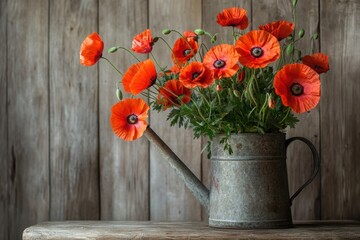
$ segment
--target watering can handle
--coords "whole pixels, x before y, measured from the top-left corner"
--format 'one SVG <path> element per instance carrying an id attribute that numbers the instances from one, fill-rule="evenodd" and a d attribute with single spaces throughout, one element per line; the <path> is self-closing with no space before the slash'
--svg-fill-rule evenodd
<path id="1" fill-rule="evenodd" d="M 312 153 L 313 163 L 313 171 L 311 175 L 307 181 L 290 197 L 290 205 L 292 205 L 293 200 L 297 197 L 302 190 L 313 181 L 319 171 L 320 167 L 320 158 L 318 153 L 314 145 L 308 139 L 301 137 L 294 137 L 287 139 L 285 145 L 286 143 L 286 148 L 288 147 L 290 143 L 296 140 L 299 140 L 305 143 L 310 149 Z"/>

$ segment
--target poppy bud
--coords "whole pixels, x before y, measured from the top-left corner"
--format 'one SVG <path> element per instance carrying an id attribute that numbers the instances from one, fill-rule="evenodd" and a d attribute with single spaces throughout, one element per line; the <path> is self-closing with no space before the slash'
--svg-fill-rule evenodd
<path id="1" fill-rule="evenodd" d="M 270 97 L 268 101 L 268 105 L 270 109 L 274 109 L 276 105 L 275 99 L 274 99 Z"/>
<path id="2" fill-rule="evenodd" d="M 118 47 L 111 47 L 108 51 L 108 53 L 115 53 L 118 49 Z"/>
<path id="3" fill-rule="evenodd" d="M 120 99 L 120 102 L 123 98 L 123 95 L 121 90 L 117 88 L 116 91 L 116 95 L 119 101 Z"/>
<path id="4" fill-rule="evenodd" d="M 292 3 L 294 7 L 297 5 L 297 0 L 292 0 Z"/>
<path id="5" fill-rule="evenodd" d="M 153 38 L 153 43 L 157 42 L 159 38 L 160 37 L 157 37 Z"/>
<path id="6" fill-rule="evenodd" d="M 234 88 L 233 92 L 236 97 L 240 97 L 241 95 L 239 91 L 235 89 Z"/>
<path id="7" fill-rule="evenodd" d="M 319 34 L 317 33 L 316 32 L 313 36 L 313 39 L 317 40 L 319 38 Z"/>
<path id="8" fill-rule="evenodd" d="M 289 55 L 293 53 L 294 49 L 294 45 L 293 44 L 289 44 L 286 48 L 286 53 Z"/>
<path id="9" fill-rule="evenodd" d="M 216 91 L 220 91 L 224 89 L 220 86 L 222 85 L 217 84 L 219 85 L 216 85 Z"/>
<path id="10" fill-rule="evenodd" d="M 300 29 L 298 33 L 298 35 L 301 39 L 303 37 L 305 33 L 304 29 Z"/>
<path id="11" fill-rule="evenodd" d="M 204 35 L 205 33 L 205 31 L 201 29 L 195 29 L 194 32 L 198 35 Z"/>
<path id="12" fill-rule="evenodd" d="M 162 30 L 162 33 L 163 35 L 167 35 L 171 33 L 171 30 L 169 29 L 166 29 Z"/>

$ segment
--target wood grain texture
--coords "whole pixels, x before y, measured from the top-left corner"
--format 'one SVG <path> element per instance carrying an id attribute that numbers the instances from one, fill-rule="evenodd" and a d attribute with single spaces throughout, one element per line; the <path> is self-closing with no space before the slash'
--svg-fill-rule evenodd
<path id="1" fill-rule="evenodd" d="M 101 204 L 101 219 L 106 220 L 149 220 L 149 143 L 144 137 L 132 142 L 126 142 L 116 136 L 111 129 L 109 118 L 110 118 L 110 109 L 118 100 L 115 93 L 116 89 L 116 82 L 121 80 L 121 76 L 104 61 L 101 61 L 100 68 L 99 96 L 100 114 L 100 182 Z M 130 49 L 133 37 L 147 28 L 147 0 L 135 1 L 130 0 L 122 1 L 99 1 L 99 24 L 100 34 L 103 38 L 105 42 L 105 51 L 112 46 L 122 46 Z M 131 65 L 138 62 L 131 55 L 123 50 L 118 50 L 118 52 L 111 54 L 102 54 L 108 58 L 123 72 Z M 147 56 L 139 54 L 139 58 L 144 60 Z M 123 92 L 125 97 L 129 96 Z"/>
<path id="2" fill-rule="evenodd" d="M 100 222 L 94 221 L 92 222 L 48 222 L 39 224 L 25 230 L 23 240 L 62 239 L 97 239 L 101 240 L 116 239 L 154 239 L 158 240 L 163 239 L 198 239 L 212 239 L 217 240 L 224 239 L 281 239 L 285 240 L 295 239 L 299 240 L 308 239 L 360 239 L 360 226 L 359 222 L 324 222 L 302 223 L 295 225 L 295 228 L 281 229 L 272 229 L 240 230 L 209 228 L 205 223 L 187 222 L 170 223 L 152 222 Z"/>
<path id="3" fill-rule="evenodd" d="M 48 0 L 41 0 L 27 1 L 15 0 L 8 2 L 7 37 L 7 54 L 8 122 L 8 157 L 7 162 L 9 178 L 8 185 L 8 239 L 20 239 L 23 228 L 48 219 L 49 207 L 49 125 L 48 78 L 48 4 Z"/>
<path id="4" fill-rule="evenodd" d="M 7 107 L 7 40 L 7 30 L 6 26 L 7 20 L 7 0 L 0 0 L 0 42 L 2 43 L 0 46 L 0 52 L 2 53 L 0 56 L 0 239 L 8 239 L 8 221 L 8 191 L 9 173 L 8 148 L 8 137 L 7 132 L 8 128 Z"/>
<path id="5" fill-rule="evenodd" d="M 226 8 L 237 7 L 241 7 L 247 11 L 247 15 L 249 19 L 249 22 L 251 22 L 251 1 L 246 1 L 226 0 L 221 1 L 203 0 L 202 3 L 202 28 L 206 31 L 212 34 L 219 33 L 217 42 L 215 45 L 221 44 L 222 42 L 230 44 L 234 41 L 231 35 L 231 28 L 223 27 L 216 23 L 216 15 Z M 202 175 L 202 181 L 209 189 L 210 185 L 211 165 L 211 161 L 207 157 L 207 151 L 205 150 L 202 155 L 202 162 L 201 167 Z M 214 45 L 212 45 L 208 37 L 201 38 L 209 48 Z M 207 139 L 203 137 L 202 142 L 202 149 L 207 145 Z M 208 215 L 207 217 L 206 211 L 203 210 L 203 220 L 208 220 Z M 247 30 L 251 28 L 250 24 Z"/>
<path id="6" fill-rule="evenodd" d="M 290 194 L 294 193 L 307 179 L 311 175 L 312 169 L 312 156 L 310 151 L 305 144 L 294 142 L 288 147 L 288 174 Z M 257 30 L 259 25 L 263 25 L 278 20 L 286 20 L 292 22 L 291 5 L 291 1 L 285 0 L 258 0 L 252 2 L 253 22 L 253 28 Z M 320 219 L 320 178 L 319 176 L 293 201 L 292 210 L 293 219 L 303 220 L 316 219 Z M 296 11 L 297 15 L 296 32 L 302 27 L 305 31 L 305 37 L 301 40 L 297 46 L 305 55 L 309 53 L 310 36 L 318 31 L 318 2 L 311 0 L 303 0 L 298 2 Z M 298 115 L 300 121 L 294 129 L 289 129 L 287 133 L 287 137 L 300 136 L 309 139 L 319 151 L 319 137 L 320 133 L 319 110 L 319 106 L 309 113 Z M 313 49 L 317 50 L 317 44 L 315 44 Z"/>
<path id="7" fill-rule="evenodd" d="M 186 188 L 184 184 L 174 171 L 165 161 L 153 146 L 150 147 L 150 179 L 151 186 L 150 191 L 151 220 L 167 220 L 171 221 L 178 220 L 201 220 L 201 207 L 191 194 Z M 201 0 L 174 1 L 166 0 L 153 0 L 149 6 L 149 26 L 152 30 L 155 36 L 161 35 L 162 29 L 167 28 L 175 29 L 181 32 L 188 30 L 192 30 L 201 26 Z M 160 114 L 152 112 L 150 124 L 153 129 L 185 163 L 199 178 L 201 171 L 201 139 L 194 140 L 191 129 L 186 130 L 175 127 L 170 127 L 169 123 L 166 118 L 168 112 L 164 112 Z M 155 44 L 153 51 L 154 54 L 161 65 L 170 67 L 174 64 L 171 61 L 171 52 L 161 40 Z M 176 39 L 180 36 L 174 32 L 164 37 L 172 46 Z"/>
<path id="8" fill-rule="evenodd" d="M 360 219 L 360 207 L 359 203 L 360 191 L 360 163 L 359 159 L 360 151 L 359 145 L 360 137 L 360 118 L 358 101 L 360 101 L 360 84 L 359 80 L 360 70 L 360 24 L 360 2 L 356 0 L 336 1 L 322 1 L 320 2 L 321 10 L 320 19 L 321 37 L 321 51 L 329 54 L 330 71 L 322 76 L 321 128 L 322 170 L 321 186 L 322 214 L 322 219 Z"/>
<path id="9" fill-rule="evenodd" d="M 97 0 L 83 0 L 79 1 L 64 0 L 50 2 L 50 88 L 50 123 L 51 129 L 50 134 L 51 200 L 50 204 L 51 208 L 50 220 L 77 219 L 99 219 L 99 215 L 98 150 L 98 74 L 96 66 L 87 68 L 79 64 L 79 51 L 80 45 L 87 35 L 97 30 Z"/>

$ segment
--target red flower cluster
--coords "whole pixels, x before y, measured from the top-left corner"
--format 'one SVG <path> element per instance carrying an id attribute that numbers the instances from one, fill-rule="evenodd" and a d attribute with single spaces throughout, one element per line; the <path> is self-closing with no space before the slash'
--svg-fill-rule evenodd
<path id="1" fill-rule="evenodd" d="M 297 113 L 303 113 L 315 108 L 320 99 L 320 74 L 329 71 L 328 56 L 322 53 L 317 53 L 294 60 L 294 54 L 289 64 L 285 64 L 284 49 L 295 43 L 294 24 L 283 20 L 273 22 L 260 26 L 258 30 L 254 30 L 244 33 L 234 28 L 244 30 L 250 25 L 245 9 L 234 7 L 225 9 L 217 15 L 217 24 L 226 27 L 233 27 L 234 44 L 221 44 L 204 49 L 202 43 L 199 47 L 198 39 L 202 35 L 210 36 L 212 42 L 216 40 L 214 36 L 202 30 L 186 31 L 175 42 L 171 50 L 172 68 L 162 68 L 158 62 L 148 59 L 132 65 L 125 71 L 121 80 L 124 91 L 132 95 L 142 94 L 151 97 L 158 110 L 165 110 L 169 108 L 180 108 L 196 105 L 195 100 L 202 99 L 196 94 L 214 91 L 212 98 L 205 102 L 210 105 L 220 98 L 220 94 L 228 94 L 240 98 L 239 88 L 245 92 L 247 88 L 254 89 L 253 85 L 258 83 L 249 84 L 250 79 L 263 80 L 261 74 L 267 74 L 265 78 L 271 78 L 271 83 L 266 85 L 266 97 L 260 97 L 262 109 L 268 107 L 269 111 L 278 111 L 280 104 L 291 109 Z M 115 134 L 126 141 L 134 140 L 142 136 L 148 125 L 146 121 L 148 114 L 149 106 L 145 101 L 139 98 L 132 98 L 119 101 L 112 107 L 110 120 L 112 128 Z M 86 66 L 94 65 L 102 56 L 104 44 L 97 32 L 86 37 L 80 48 L 80 63 Z M 154 45 L 161 37 L 152 38 L 151 30 L 147 29 L 133 38 L 131 48 L 133 52 L 143 54 L 151 53 Z M 167 35 L 175 30 L 164 29 L 163 34 Z M 254 93 L 246 93 L 240 97 L 244 99 Z M 276 64 L 277 70 L 273 71 L 273 63 L 278 60 Z M 159 75 L 156 69 L 154 62 L 159 66 Z M 231 89 L 235 85 L 245 87 Z M 291 47 L 287 54 L 293 54 Z M 226 88 L 229 88 L 227 92 L 222 91 Z M 146 93 L 149 88 L 155 86 Z M 251 108 L 258 105 L 254 104 Z M 292 38 L 288 38 L 291 34 Z"/>

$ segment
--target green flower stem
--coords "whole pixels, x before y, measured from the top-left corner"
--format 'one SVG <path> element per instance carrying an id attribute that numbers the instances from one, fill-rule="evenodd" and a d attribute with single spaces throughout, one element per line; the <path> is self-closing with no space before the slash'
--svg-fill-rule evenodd
<path id="1" fill-rule="evenodd" d="M 295 50 L 295 44 L 296 40 L 295 42 L 296 30 L 296 6 L 294 5 L 292 5 L 292 12 L 293 20 L 294 28 L 292 42 Z M 291 62 L 294 62 L 294 52 L 296 51 L 293 51 L 291 57 Z"/>
<path id="2" fill-rule="evenodd" d="M 103 59 L 107 61 L 122 77 L 123 75 L 123 74 L 119 69 L 115 67 L 113 63 L 108 59 L 104 57 L 100 57 Z"/>
<path id="3" fill-rule="evenodd" d="M 173 51 L 171 47 L 168 43 L 163 37 L 159 37 L 159 39 L 161 39 L 167 46 L 170 50 L 173 55 Z M 175 61 L 178 66 L 181 67 L 181 65 L 175 57 L 174 59 Z"/>
<path id="4" fill-rule="evenodd" d="M 286 115 L 284 117 L 279 123 L 281 124 L 285 121 L 289 114 L 291 110 L 288 106 L 287 109 L 284 111 L 286 111 Z"/>
<path id="5" fill-rule="evenodd" d="M 118 47 L 116 48 L 124 50 L 130 54 L 139 62 L 140 62 L 142 61 L 138 59 L 135 54 L 128 49 L 127 49 L 123 47 Z"/>
<path id="6" fill-rule="evenodd" d="M 206 99 L 205 95 L 202 91 L 202 89 L 198 88 L 198 92 L 199 94 L 202 98 L 207 104 L 209 107 L 210 105 L 210 104 L 208 100 Z"/>
<path id="7" fill-rule="evenodd" d="M 160 69 L 162 72 L 163 69 L 158 62 L 152 53 L 151 51 L 150 54 L 152 58 L 155 62 L 156 64 Z"/>

